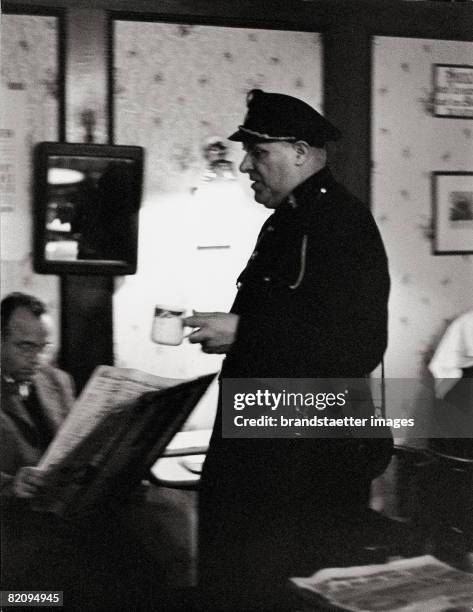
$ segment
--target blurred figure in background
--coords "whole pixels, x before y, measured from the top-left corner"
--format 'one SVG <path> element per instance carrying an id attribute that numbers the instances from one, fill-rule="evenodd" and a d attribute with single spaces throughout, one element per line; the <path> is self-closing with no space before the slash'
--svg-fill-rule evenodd
<path id="1" fill-rule="evenodd" d="M 124 261 L 131 261 L 135 247 L 134 236 L 130 225 L 134 211 L 131 199 L 131 173 L 125 163 L 112 162 L 107 167 L 98 181 L 96 190 L 83 213 L 79 242 L 78 259 Z"/>

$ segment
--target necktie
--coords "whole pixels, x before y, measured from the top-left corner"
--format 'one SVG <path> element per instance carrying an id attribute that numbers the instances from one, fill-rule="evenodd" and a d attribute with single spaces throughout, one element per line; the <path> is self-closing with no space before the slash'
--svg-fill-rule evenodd
<path id="1" fill-rule="evenodd" d="M 28 396 L 22 399 L 24 405 L 29 415 L 35 426 L 36 434 L 37 447 L 43 450 L 45 450 L 50 443 L 54 436 L 54 431 L 48 419 L 46 418 L 43 407 L 41 405 L 34 385 L 29 386 L 29 392 Z"/>
<path id="2" fill-rule="evenodd" d="M 18 382 L 4 376 L 4 386 L 5 392 L 14 396 L 20 401 L 29 417 L 29 419 L 25 419 L 24 414 L 15 407 L 15 403 L 11 404 L 7 411 L 9 416 L 15 423 L 24 440 L 33 447 L 43 452 L 47 447 L 55 435 L 55 429 L 46 416 L 33 384 L 24 382 Z"/>

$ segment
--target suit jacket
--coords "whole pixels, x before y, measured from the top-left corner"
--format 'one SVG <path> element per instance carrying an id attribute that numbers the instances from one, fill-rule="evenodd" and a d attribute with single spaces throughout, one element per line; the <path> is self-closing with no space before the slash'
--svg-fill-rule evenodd
<path id="1" fill-rule="evenodd" d="M 7 484 L 21 467 L 37 465 L 44 451 L 25 434 L 25 428 L 35 428 L 33 420 L 26 409 L 13 384 L 9 383 L 2 377 L 1 384 L 1 405 L 0 422 L 2 442 L 0 453 L 0 467 L 2 474 L 2 485 Z M 33 382 L 39 404 L 42 419 L 54 434 L 64 420 L 72 406 L 74 399 L 72 380 L 69 375 L 58 369 L 48 366 L 43 366 L 35 376 Z"/>

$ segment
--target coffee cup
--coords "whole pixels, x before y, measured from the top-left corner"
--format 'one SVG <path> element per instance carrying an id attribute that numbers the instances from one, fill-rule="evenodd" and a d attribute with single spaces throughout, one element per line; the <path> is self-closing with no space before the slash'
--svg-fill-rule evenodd
<path id="1" fill-rule="evenodd" d="M 175 346 L 182 344 L 184 336 L 184 325 L 183 318 L 187 309 L 173 306 L 161 305 L 156 305 L 155 307 L 151 335 L 152 341 L 161 344 Z"/>

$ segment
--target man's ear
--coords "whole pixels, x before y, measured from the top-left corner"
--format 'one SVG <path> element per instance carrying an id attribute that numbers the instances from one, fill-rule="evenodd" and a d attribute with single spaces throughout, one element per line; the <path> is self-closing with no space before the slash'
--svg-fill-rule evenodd
<path id="1" fill-rule="evenodd" d="M 294 149 L 296 153 L 296 165 L 300 165 L 304 164 L 308 156 L 309 150 L 310 150 L 310 146 L 307 142 L 302 140 L 299 140 L 294 143 Z"/>

